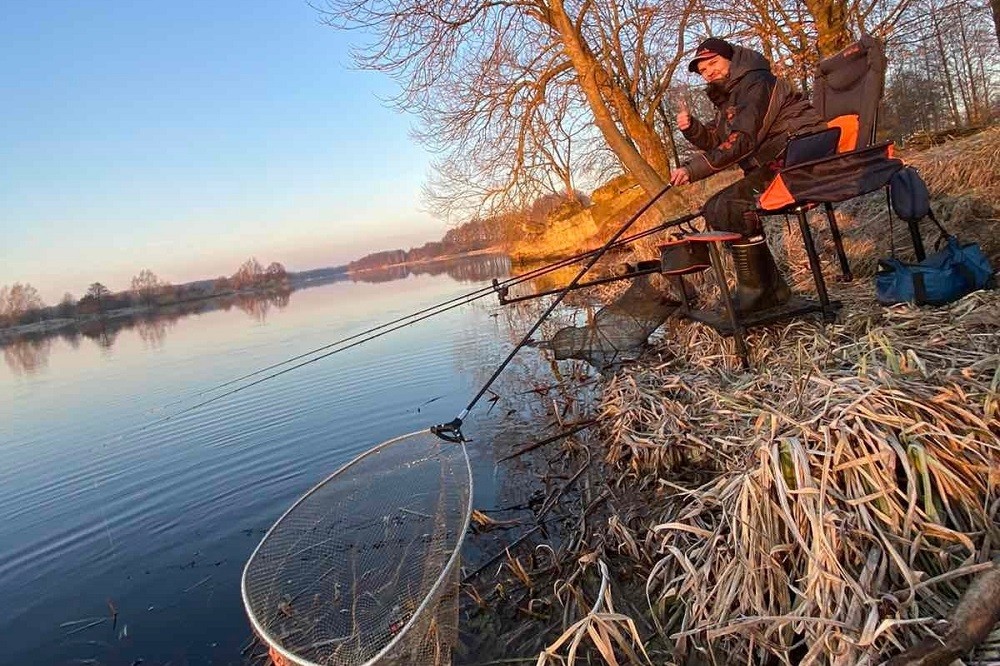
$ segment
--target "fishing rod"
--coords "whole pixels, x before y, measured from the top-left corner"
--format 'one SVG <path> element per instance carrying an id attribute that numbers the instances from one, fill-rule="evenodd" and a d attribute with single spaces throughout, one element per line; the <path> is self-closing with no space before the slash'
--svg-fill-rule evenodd
<path id="1" fill-rule="evenodd" d="M 614 282 L 662 272 L 662 264 L 660 259 L 641 261 L 635 266 L 620 274 L 579 283 L 573 286 L 573 290 L 606 284 Z M 700 216 L 702 211 L 685 215 L 616 242 L 612 248 L 633 242 L 643 237 L 658 233 L 672 227 L 678 227 Z M 538 298 L 559 293 L 562 288 L 556 288 L 523 296 L 509 297 L 509 287 L 501 285 L 498 281 L 494 279 L 494 288 L 498 294 L 500 304 L 505 305 Z M 693 229 L 689 229 L 687 233 L 694 233 Z"/>
<path id="2" fill-rule="evenodd" d="M 576 275 L 567 286 L 560 291 L 542 314 L 502 362 L 465 408 L 450 422 L 433 426 L 429 429 L 443 440 L 456 443 L 467 441 L 461 431 L 463 420 L 484 395 L 521 348 L 525 346 L 535 332 L 566 296 L 579 282 L 582 278 L 628 229 L 661 197 L 672 188 L 667 184 L 623 224 L 602 247 L 595 251 L 587 263 Z"/>
<path id="3" fill-rule="evenodd" d="M 343 351 L 358 345 L 348 343 L 364 338 L 362 342 L 382 336 L 381 330 L 389 328 L 394 331 L 405 326 L 494 294 L 498 295 L 501 305 L 512 303 L 555 293 L 560 290 L 552 290 L 526 297 L 506 298 L 509 288 L 574 264 L 595 255 L 600 256 L 609 250 L 619 248 L 672 227 L 679 226 L 700 216 L 699 211 L 660 224 L 643 231 L 615 240 L 611 245 L 586 251 L 502 280 L 494 280 L 491 284 L 386 322 L 381 323 L 362 331 L 329 343 L 194 393 L 195 397 L 206 395 L 344 344 Z M 573 288 L 583 288 L 615 280 L 629 279 L 657 271 L 651 270 L 577 285 Z M 318 360 L 330 354 L 325 354 L 313 360 Z M 176 400 L 167 407 L 180 403 Z M 220 397 L 232 394 L 227 392 Z M 636 215 L 641 215 L 645 208 Z"/>
<path id="4" fill-rule="evenodd" d="M 240 392 L 244 390 L 275 378 L 320 360 L 360 345 L 387 334 L 449 310 L 466 305 L 490 294 L 486 293 L 463 301 L 453 303 L 447 307 L 401 323 L 393 327 L 381 330 L 361 339 L 357 339 L 346 345 L 259 378 L 192 405 L 172 414 L 167 415 L 142 427 L 144 429 L 155 426 Z M 258 375 L 269 369 L 275 369 L 290 362 L 285 361 L 244 376 L 247 378 Z M 315 351 L 300 355 L 295 359 L 300 359 L 315 353 Z M 233 380 L 225 384 L 230 385 L 239 380 Z M 201 393 L 206 393 L 216 389 L 208 389 Z M 352 336 L 344 340 L 356 338 L 359 336 Z M 331 343 L 327 348 L 337 343 Z"/>

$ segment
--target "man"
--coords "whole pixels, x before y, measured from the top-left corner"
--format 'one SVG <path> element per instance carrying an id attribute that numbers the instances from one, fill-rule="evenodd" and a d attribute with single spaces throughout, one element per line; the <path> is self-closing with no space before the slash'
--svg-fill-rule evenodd
<path id="1" fill-rule="evenodd" d="M 756 199 L 775 176 L 777 159 L 781 157 L 790 136 L 822 129 L 827 125 L 806 99 L 786 82 L 775 77 L 767 60 L 758 52 L 711 37 L 700 44 L 688 70 L 699 74 L 707 83 L 706 93 L 716 109 L 714 121 L 704 125 L 690 114 L 685 103 L 681 104 L 676 123 L 686 139 L 702 151 L 681 167 L 671 172 L 671 183 L 676 186 L 703 179 L 734 164 L 743 168 L 744 177 L 711 197 L 702 211 L 710 228 L 738 233 L 743 237 L 731 246 L 737 274 L 735 304 L 738 311 L 746 313 L 778 306 L 789 298 L 790 290 L 779 272 L 764 237 L 761 220 L 756 211 Z"/>

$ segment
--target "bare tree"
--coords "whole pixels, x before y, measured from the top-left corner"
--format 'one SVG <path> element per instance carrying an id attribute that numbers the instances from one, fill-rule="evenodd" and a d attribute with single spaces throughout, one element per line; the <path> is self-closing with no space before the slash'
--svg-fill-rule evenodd
<path id="1" fill-rule="evenodd" d="M 420 138 L 443 156 L 435 165 L 440 177 L 436 190 L 447 193 L 479 177 L 482 164 L 492 165 L 476 194 L 480 200 L 500 199 L 519 187 L 535 188 L 531 195 L 516 200 L 522 204 L 545 191 L 550 172 L 565 191 L 573 189 L 574 158 L 609 149 L 649 193 L 659 191 L 665 182 L 670 150 L 654 120 L 655 93 L 662 89 L 663 71 L 682 56 L 686 17 L 693 11 L 691 1 L 644 4 L 636 1 L 618 9 L 603 3 L 532 0 L 499 4 L 482 0 L 361 0 L 328 0 L 326 18 L 332 26 L 366 28 L 376 40 L 355 53 L 360 66 L 392 74 L 403 89 L 395 103 L 421 118 Z M 556 131 L 554 119 L 565 123 Z M 644 45 L 636 54 L 634 45 Z"/>
<path id="2" fill-rule="evenodd" d="M 166 282 L 160 279 L 154 272 L 149 269 L 144 269 L 131 279 L 131 290 L 135 298 L 140 302 L 146 305 L 152 305 L 156 300 L 170 285 Z"/>
<path id="3" fill-rule="evenodd" d="M 31 284 L 16 282 L 10 287 L 6 286 L 0 287 L 0 323 L 11 325 L 18 323 L 25 314 L 41 309 L 44 305 L 36 289 Z"/>
<path id="4" fill-rule="evenodd" d="M 288 279 L 288 274 L 283 264 L 279 262 L 271 262 L 267 267 L 264 272 L 263 278 L 266 283 L 271 286 L 281 286 L 287 283 Z"/>
<path id="5" fill-rule="evenodd" d="M 71 293 L 65 292 L 62 299 L 57 307 L 57 312 L 60 317 L 70 317 L 74 315 L 76 310 L 76 299 Z"/>
<path id="6" fill-rule="evenodd" d="M 109 289 L 100 282 L 96 282 L 89 285 L 88 289 L 84 298 L 92 299 L 95 302 L 98 313 L 104 313 L 105 302 L 111 293 Z"/>
<path id="7" fill-rule="evenodd" d="M 232 286 L 237 289 L 245 288 L 255 286 L 261 282 L 264 278 L 265 270 L 261 263 L 255 257 L 251 257 L 242 264 L 230 279 Z"/>

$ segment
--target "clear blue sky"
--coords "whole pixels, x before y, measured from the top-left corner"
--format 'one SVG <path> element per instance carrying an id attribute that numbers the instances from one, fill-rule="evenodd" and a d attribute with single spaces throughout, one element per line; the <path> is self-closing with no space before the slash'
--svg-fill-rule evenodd
<path id="1" fill-rule="evenodd" d="M 445 226 L 420 210 L 419 188 L 427 172 L 428 155 L 407 136 L 413 119 L 390 109 L 381 101 L 397 91 L 385 75 L 354 70 L 347 49 L 363 35 L 339 32 L 320 23 L 318 13 L 301 0 L 132 0 L 33 0 L 26 2 L 5 1 L 0 16 L 0 283 L 31 282 L 51 305 L 67 290 L 79 298 L 91 282 L 100 281 L 114 290 L 126 289 L 131 277 L 146 267 L 172 283 L 232 273 L 251 254 L 264 263 L 281 260 L 291 271 L 339 264 L 373 250 L 415 246 L 440 237 Z"/>

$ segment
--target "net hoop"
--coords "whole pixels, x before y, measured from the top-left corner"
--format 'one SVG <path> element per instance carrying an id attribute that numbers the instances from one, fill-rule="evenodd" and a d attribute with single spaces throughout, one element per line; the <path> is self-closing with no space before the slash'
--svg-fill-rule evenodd
<path id="1" fill-rule="evenodd" d="M 339 468 L 314 486 L 288 508 L 267 531 L 248 559 L 241 575 L 241 597 L 249 619 L 254 630 L 267 644 L 270 649 L 278 653 L 281 657 L 294 663 L 304 663 L 303 658 L 288 651 L 280 644 L 279 640 L 263 628 L 252 611 L 247 589 L 247 573 L 257 554 L 270 536 L 295 509 L 335 477 L 346 471 L 369 456 L 377 453 L 383 449 L 402 440 L 425 433 L 431 434 L 430 429 L 423 429 L 393 438 L 367 450 Z M 439 592 L 456 560 L 460 557 L 461 547 L 470 524 L 473 505 L 472 470 L 466 446 L 464 440 L 452 445 L 461 446 L 469 481 L 468 500 L 460 534 L 456 541 L 455 547 L 448 560 L 442 568 L 441 572 L 417 608 L 400 631 L 376 654 L 360 666 L 368 666 L 375 664 L 402 640 L 407 636 L 409 631 Z M 313 666 L 324 666 L 310 661 Z"/>

